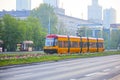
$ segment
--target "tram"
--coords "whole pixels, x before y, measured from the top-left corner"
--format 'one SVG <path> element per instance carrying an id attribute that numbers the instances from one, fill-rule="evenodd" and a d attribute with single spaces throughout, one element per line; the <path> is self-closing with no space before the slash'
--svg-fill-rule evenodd
<path id="1" fill-rule="evenodd" d="M 17 45 L 17 51 L 32 51 L 33 49 L 32 50 L 33 45 L 33 41 L 23 41 L 22 43 L 18 44 Z"/>
<path id="2" fill-rule="evenodd" d="M 80 53 L 95 52 L 103 52 L 104 50 L 104 39 L 102 38 L 98 38 L 86 37 L 70 36 L 64 35 L 50 34 L 51 35 L 47 35 L 46 38 L 44 49 L 44 52 L 47 53 L 52 53 L 50 54 L 55 53 L 61 54 L 76 53 Z"/>

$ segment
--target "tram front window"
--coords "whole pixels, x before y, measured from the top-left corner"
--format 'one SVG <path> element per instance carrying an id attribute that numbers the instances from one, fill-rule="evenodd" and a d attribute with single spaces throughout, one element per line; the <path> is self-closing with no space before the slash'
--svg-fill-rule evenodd
<path id="1" fill-rule="evenodd" d="M 46 46 L 55 46 L 56 41 L 55 40 L 54 38 L 46 38 L 45 45 Z"/>

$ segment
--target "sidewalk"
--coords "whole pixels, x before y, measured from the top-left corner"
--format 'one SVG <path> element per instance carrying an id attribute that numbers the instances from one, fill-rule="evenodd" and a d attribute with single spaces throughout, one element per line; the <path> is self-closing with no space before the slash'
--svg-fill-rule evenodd
<path id="1" fill-rule="evenodd" d="M 116 76 L 108 80 L 120 80 L 120 74 Z"/>

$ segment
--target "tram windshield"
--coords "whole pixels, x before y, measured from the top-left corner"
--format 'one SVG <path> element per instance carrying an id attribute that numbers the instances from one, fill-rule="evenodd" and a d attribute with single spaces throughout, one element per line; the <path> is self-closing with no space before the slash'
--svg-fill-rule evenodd
<path id="1" fill-rule="evenodd" d="M 46 46 L 55 46 L 56 45 L 56 41 L 55 38 L 46 38 L 45 45 Z"/>

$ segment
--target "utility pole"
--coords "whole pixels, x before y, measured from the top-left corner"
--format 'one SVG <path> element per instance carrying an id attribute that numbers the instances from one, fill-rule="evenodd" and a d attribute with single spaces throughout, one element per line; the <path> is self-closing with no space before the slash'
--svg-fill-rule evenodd
<path id="1" fill-rule="evenodd" d="M 48 29 L 48 33 L 51 34 L 51 27 L 50 24 L 51 26 L 50 21 L 50 16 L 49 14 L 49 18 Z"/>
<path id="2" fill-rule="evenodd" d="M 49 17 L 48 28 L 48 34 L 51 34 L 51 27 L 50 24 L 51 26 L 50 21 L 50 11 L 49 13 Z M 50 3 L 49 6 L 50 8 Z"/>

